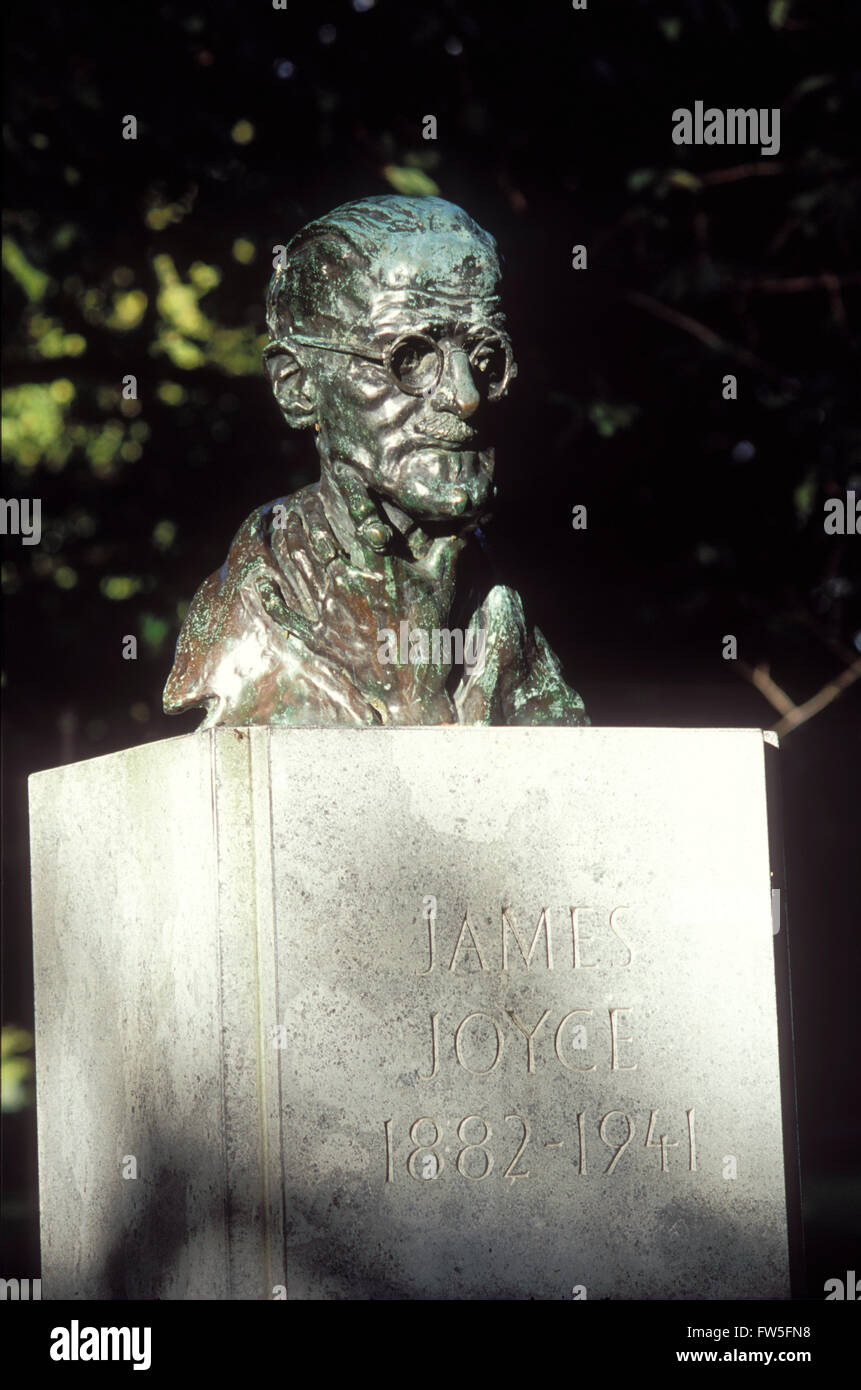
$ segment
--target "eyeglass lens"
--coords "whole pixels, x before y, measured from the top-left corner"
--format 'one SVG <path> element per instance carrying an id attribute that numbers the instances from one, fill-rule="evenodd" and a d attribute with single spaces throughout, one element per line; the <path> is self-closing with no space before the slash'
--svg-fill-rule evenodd
<path id="1" fill-rule="evenodd" d="M 390 369 L 398 382 L 409 390 L 416 391 L 424 390 L 434 385 L 439 378 L 441 364 L 443 360 L 440 348 L 431 340 L 420 335 L 412 335 L 403 338 L 395 344 L 389 360 Z"/>
<path id="2" fill-rule="evenodd" d="M 435 341 L 422 335 L 408 335 L 395 344 L 389 359 L 390 369 L 398 382 L 409 391 L 424 391 L 434 386 L 439 380 L 444 359 L 443 351 Z M 491 393 L 499 389 L 504 380 L 507 366 L 507 354 L 502 341 L 492 336 L 465 343 L 476 385 Z"/>

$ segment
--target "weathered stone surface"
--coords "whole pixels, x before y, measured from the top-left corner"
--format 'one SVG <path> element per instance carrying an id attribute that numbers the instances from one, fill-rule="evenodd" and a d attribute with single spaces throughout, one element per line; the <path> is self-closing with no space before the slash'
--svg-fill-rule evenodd
<path id="1" fill-rule="evenodd" d="M 269 1298 L 284 1285 L 290 1298 L 565 1298 L 687 1299 L 788 1297 L 789 1279 L 763 734 L 752 730 L 445 728 L 339 730 L 216 729 L 37 775 L 31 781 L 43 1281 L 45 1297 Z M 137 1178 L 123 1178 L 124 1156 L 137 1158 Z"/>

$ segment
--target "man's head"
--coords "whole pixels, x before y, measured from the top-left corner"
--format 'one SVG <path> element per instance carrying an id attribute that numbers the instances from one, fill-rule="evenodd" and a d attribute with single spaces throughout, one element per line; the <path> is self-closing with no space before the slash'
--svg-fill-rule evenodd
<path id="1" fill-rule="evenodd" d="M 514 373 L 497 288 L 500 273 L 493 239 L 458 207 L 441 199 L 383 196 L 344 205 L 305 227 L 287 246 L 283 267 L 276 270 L 268 290 L 267 319 L 272 340 L 264 358 L 281 411 L 293 427 L 316 425 L 323 469 L 347 465 L 356 471 L 366 487 L 417 519 L 469 518 L 478 514 L 489 499 L 494 459 L 484 434 L 487 403 L 502 394 Z"/>

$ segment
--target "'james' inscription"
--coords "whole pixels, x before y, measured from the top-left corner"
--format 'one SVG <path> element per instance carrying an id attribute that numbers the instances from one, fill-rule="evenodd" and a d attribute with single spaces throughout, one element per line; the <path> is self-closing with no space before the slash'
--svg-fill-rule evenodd
<path id="1" fill-rule="evenodd" d="M 572 906 L 566 910 L 564 923 L 556 928 L 556 940 L 550 907 L 541 907 L 531 941 L 527 943 L 510 908 L 502 906 L 498 930 L 493 929 L 492 918 L 480 929 L 470 917 L 469 908 L 465 912 L 452 949 L 437 941 L 435 898 L 429 898 L 426 913 L 428 944 L 428 965 L 418 973 L 425 976 L 438 967 L 453 973 L 459 970 L 510 970 L 513 963 L 530 969 L 534 958 L 544 961 L 544 968 L 552 972 L 560 962 L 563 968 L 591 969 L 603 966 L 627 968 L 632 963 L 633 953 L 620 928 L 619 915 L 629 910 L 625 905 L 614 907 L 607 918 L 606 910 L 586 905 Z M 442 959 L 438 962 L 438 949 Z"/>

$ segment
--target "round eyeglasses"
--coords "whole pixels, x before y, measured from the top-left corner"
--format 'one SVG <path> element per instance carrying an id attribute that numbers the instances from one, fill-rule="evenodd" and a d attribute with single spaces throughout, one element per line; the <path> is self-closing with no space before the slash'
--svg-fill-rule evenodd
<path id="1" fill-rule="evenodd" d="M 354 356 L 384 367 L 395 384 L 406 394 L 418 397 L 431 395 L 438 387 L 444 371 L 447 352 L 461 351 L 467 355 L 475 383 L 489 401 L 497 400 L 505 394 L 511 379 L 517 373 L 510 342 L 504 335 L 492 331 L 470 334 L 462 347 L 445 347 L 428 336 L 414 331 L 400 336 L 379 355 L 353 344 L 335 343 L 292 333 L 288 340 L 271 342 L 264 351 L 265 358 L 294 342 L 301 345 Z"/>

